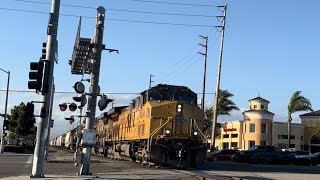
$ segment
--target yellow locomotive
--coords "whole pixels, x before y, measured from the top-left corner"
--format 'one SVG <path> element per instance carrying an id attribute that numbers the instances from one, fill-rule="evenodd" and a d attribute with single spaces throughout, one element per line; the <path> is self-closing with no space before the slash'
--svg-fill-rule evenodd
<path id="1" fill-rule="evenodd" d="M 191 91 L 188 87 L 160 84 L 141 93 L 137 98 L 133 99 L 131 104 L 128 106 L 115 107 L 100 116 L 96 128 L 98 134 L 100 134 L 98 141 L 107 149 L 108 156 L 112 158 L 121 159 L 129 159 L 147 164 L 166 165 L 184 167 L 195 167 L 202 163 L 205 157 L 206 146 L 205 145 L 206 140 L 202 130 L 204 116 L 202 111 L 197 105 L 197 94 Z"/>

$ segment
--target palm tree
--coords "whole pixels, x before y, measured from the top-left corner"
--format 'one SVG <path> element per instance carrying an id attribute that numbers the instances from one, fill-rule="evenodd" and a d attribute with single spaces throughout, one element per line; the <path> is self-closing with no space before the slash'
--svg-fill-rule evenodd
<path id="1" fill-rule="evenodd" d="M 230 112 L 233 110 L 240 110 L 230 98 L 234 95 L 227 90 L 219 90 L 218 105 L 217 115 L 230 115 Z M 206 131 L 211 125 L 212 127 L 213 111 L 213 107 L 208 107 L 210 108 L 206 108 L 205 113 L 206 121 L 205 119 L 206 127 Z"/>
<path id="2" fill-rule="evenodd" d="M 288 105 L 288 148 L 290 148 L 290 144 L 291 128 L 291 123 L 292 119 L 291 115 L 296 112 L 305 111 L 313 111 L 312 108 L 312 106 L 310 100 L 301 95 L 301 91 L 295 91 L 292 96 Z"/>

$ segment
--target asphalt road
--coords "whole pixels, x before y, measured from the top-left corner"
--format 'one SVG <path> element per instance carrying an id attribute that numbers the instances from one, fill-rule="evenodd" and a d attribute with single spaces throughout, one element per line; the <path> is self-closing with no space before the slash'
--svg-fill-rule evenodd
<path id="1" fill-rule="evenodd" d="M 307 179 L 313 180 L 320 179 L 320 166 L 304 166 L 282 165 L 272 165 L 252 164 L 229 162 L 222 162 L 208 163 L 204 169 L 197 169 L 181 170 L 169 168 L 159 168 L 143 166 L 137 163 L 126 161 L 118 161 L 92 156 L 92 162 L 90 166 L 90 171 L 93 173 L 94 179 L 176 179 L 202 179 L 203 176 L 207 179 L 217 179 L 221 180 L 238 179 L 260 180 L 283 179 L 294 180 L 298 179 L 309 180 Z M 71 152 L 60 150 L 54 150 L 50 152 L 49 161 L 45 161 L 44 173 L 46 177 L 50 177 L 50 179 L 60 178 L 71 179 L 69 178 L 80 179 L 76 175 L 80 168 L 79 166 L 75 167 L 72 159 L 73 155 Z M 14 176 L 20 176 L 20 179 L 24 179 L 28 178 L 31 172 L 33 155 L 25 155 L 10 153 L 5 153 L 0 155 L 0 178 L 6 177 L 11 180 Z"/>
<path id="2" fill-rule="evenodd" d="M 29 175 L 31 171 L 32 165 L 32 156 L 29 154 L 22 154 L 10 153 L 4 152 L 6 153 L 0 154 L 0 178 L 11 176 L 25 175 Z"/>

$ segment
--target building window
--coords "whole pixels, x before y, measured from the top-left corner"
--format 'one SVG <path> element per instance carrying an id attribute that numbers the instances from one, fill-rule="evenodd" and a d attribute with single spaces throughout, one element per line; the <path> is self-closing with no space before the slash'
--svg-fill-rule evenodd
<path id="1" fill-rule="evenodd" d="M 223 143 L 223 149 L 228 149 L 229 147 L 229 143 Z"/>
<path id="2" fill-rule="evenodd" d="M 224 133 L 223 138 L 229 138 L 229 134 L 225 134 Z"/>
<path id="3" fill-rule="evenodd" d="M 237 138 L 238 136 L 238 134 L 231 134 L 231 138 Z"/>
<path id="4" fill-rule="evenodd" d="M 238 142 L 231 142 L 231 148 L 237 148 L 238 146 Z"/>
<path id="5" fill-rule="evenodd" d="M 264 109 L 264 105 L 261 105 L 261 109 L 263 110 Z"/>
<path id="6" fill-rule="evenodd" d="M 278 148 L 281 149 L 285 149 L 286 148 L 286 144 L 284 143 L 278 143 Z"/>
<path id="7" fill-rule="evenodd" d="M 261 124 L 261 133 L 267 133 L 267 125 L 265 124 Z"/>
<path id="8" fill-rule="evenodd" d="M 257 105 L 252 106 L 254 107 L 255 110 L 257 107 Z"/>
<path id="9" fill-rule="evenodd" d="M 301 142 L 303 140 L 303 136 L 301 136 Z"/>
<path id="10" fill-rule="evenodd" d="M 266 141 L 260 141 L 260 145 L 267 145 Z"/>
<path id="11" fill-rule="evenodd" d="M 255 146 L 255 141 L 249 141 L 249 148 L 253 146 Z"/>
<path id="12" fill-rule="evenodd" d="M 295 144 L 290 144 L 289 148 L 295 148 Z"/>
<path id="13" fill-rule="evenodd" d="M 255 124 L 250 124 L 250 127 L 249 132 L 255 132 Z"/>
<path id="14" fill-rule="evenodd" d="M 288 139 L 288 135 L 278 135 L 278 139 Z M 290 135 L 290 139 L 295 139 L 295 135 Z"/>

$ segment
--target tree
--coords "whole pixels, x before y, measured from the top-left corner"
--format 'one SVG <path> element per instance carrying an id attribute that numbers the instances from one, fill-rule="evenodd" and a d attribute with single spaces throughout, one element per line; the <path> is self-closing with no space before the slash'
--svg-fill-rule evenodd
<path id="1" fill-rule="evenodd" d="M 292 117 L 291 115 L 296 112 L 305 111 L 313 111 L 312 108 L 312 106 L 310 100 L 301 95 L 301 91 L 295 91 L 291 97 L 290 101 L 288 105 L 288 148 L 290 148 L 291 125 Z"/>
<path id="2" fill-rule="evenodd" d="M 14 136 L 16 140 L 16 144 L 19 145 L 20 138 L 24 136 L 24 140 L 28 135 L 33 134 L 35 134 L 35 125 L 34 127 L 35 119 L 33 118 L 28 118 L 26 110 L 26 106 L 23 102 L 19 104 L 21 105 L 16 106 L 15 105 L 13 109 L 11 109 L 11 115 L 9 118 L 9 123 L 10 121 L 9 128 L 10 133 L 11 131 L 13 138 Z"/>
<path id="3" fill-rule="evenodd" d="M 218 105 L 217 112 L 217 116 L 222 115 L 230 115 L 230 112 L 233 110 L 239 110 L 239 109 L 231 99 L 233 96 L 234 95 L 227 90 L 219 90 Z M 207 134 L 207 130 L 212 126 L 213 112 L 213 107 L 210 107 L 205 109 L 205 124 L 204 126 Z M 217 124 L 217 128 L 220 127 L 221 127 L 218 122 Z"/>

